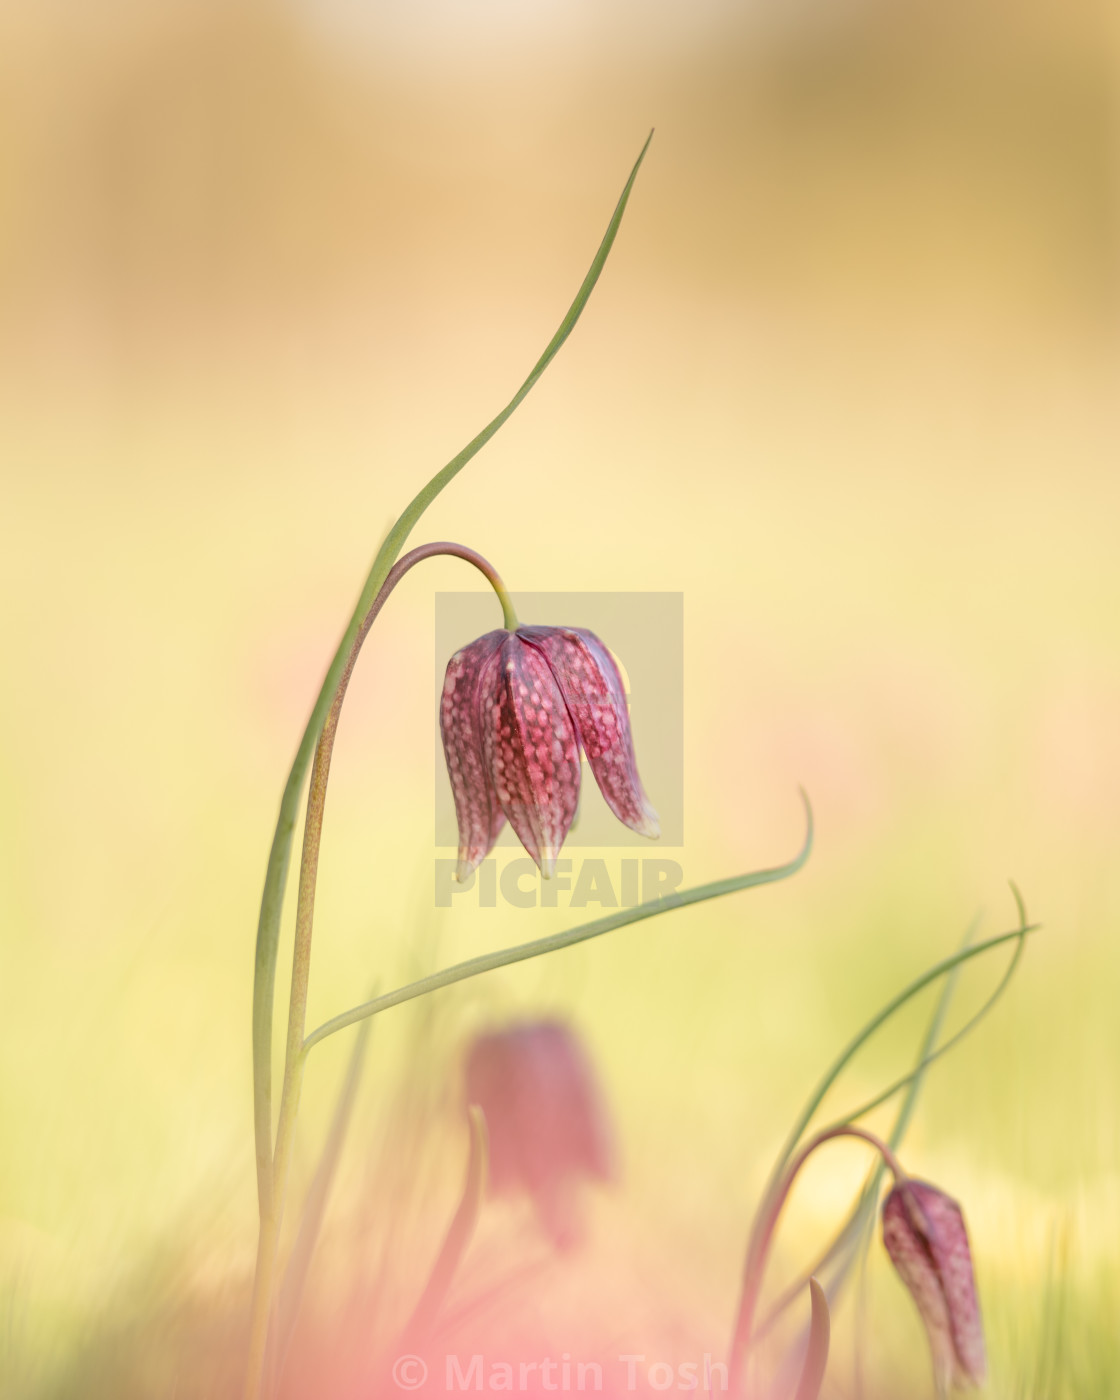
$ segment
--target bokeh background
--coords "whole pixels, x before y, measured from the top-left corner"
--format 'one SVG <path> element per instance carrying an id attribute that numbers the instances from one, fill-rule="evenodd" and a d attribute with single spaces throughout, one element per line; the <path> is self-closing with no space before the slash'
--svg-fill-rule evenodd
<path id="1" fill-rule="evenodd" d="M 786 859 L 801 841 L 800 782 L 816 804 L 817 850 L 797 880 L 658 921 L 482 981 L 380 1025 L 307 1306 L 306 1353 L 344 1315 L 352 1354 L 422 1275 L 463 1166 L 456 1056 L 473 1029 L 542 1014 L 569 1019 L 592 1049 L 616 1120 L 621 1182 L 592 1196 L 585 1249 L 551 1261 L 512 1207 L 495 1209 L 481 1254 L 536 1259 L 536 1304 L 562 1346 L 723 1350 L 750 1213 L 775 1150 L 824 1064 L 890 994 L 955 945 L 978 913 L 983 933 L 1014 926 L 1008 876 L 1044 925 L 998 1010 L 927 1082 L 905 1160 L 966 1203 L 988 1326 L 995 1396 L 1111 1396 L 1120 1359 L 1120 947 L 1120 582 L 1116 324 L 1120 286 L 1120 37 L 1114 13 L 1087 0 L 610 0 L 398 0 L 8 2 L 0 7 L 0 433 L 4 678 L 0 691 L 0 1343 L 6 1396 L 224 1394 L 243 1327 L 255 1232 L 248 1018 L 257 903 L 280 790 L 310 705 L 379 539 L 413 492 L 500 408 L 534 361 L 572 298 L 647 129 L 658 129 L 610 263 L 578 330 L 515 418 L 439 500 L 414 536 L 467 541 L 521 590 L 682 590 L 685 595 L 685 846 L 675 851 L 690 883 Z M 404 976 L 572 922 L 560 909 L 432 909 L 433 593 L 476 584 L 442 561 L 412 575 L 377 625 L 345 712 L 326 827 L 311 1023 Z M 918 1320 L 873 1246 L 862 1364 L 868 1394 L 928 1393 Z M 821 1244 L 860 1179 L 866 1157 L 840 1147 L 799 1189 L 773 1270 L 779 1284 Z M 928 1002 L 863 1056 L 832 1107 L 864 1098 L 909 1065 Z M 296 1185 L 307 1182 L 348 1046 L 321 1050 L 305 1089 Z M 856 1395 L 856 1317 L 838 1312 L 828 1395 Z M 999 976 L 996 958 L 961 981 L 958 1021 Z M 397 1221 L 395 1284 L 379 1275 L 389 1216 Z"/>

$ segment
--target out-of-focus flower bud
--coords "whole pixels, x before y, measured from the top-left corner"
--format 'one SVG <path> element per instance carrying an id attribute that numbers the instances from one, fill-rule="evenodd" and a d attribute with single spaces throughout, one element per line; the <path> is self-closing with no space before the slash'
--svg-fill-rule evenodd
<path id="1" fill-rule="evenodd" d="M 581 1179 L 613 1180 L 615 1172 L 612 1139 L 606 1109 L 591 1063 L 573 1032 L 563 1024 L 543 1021 L 480 1036 L 473 1044 L 466 1059 L 465 1082 L 467 1103 L 479 1105 L 485 1115 L 489 1139 L 489 1183 L 493 1195 L 525 1193 L 533 1199 L 540 1221 L 559 1247 L 568 1247 L 577 1242 L 581 1232 L 578 1191 Z"/>

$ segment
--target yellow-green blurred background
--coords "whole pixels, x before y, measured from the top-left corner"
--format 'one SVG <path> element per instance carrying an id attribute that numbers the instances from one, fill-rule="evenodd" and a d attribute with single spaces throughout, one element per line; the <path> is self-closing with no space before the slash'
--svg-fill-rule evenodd
<path id="1" fill-rule="evenodd" d="M 279 795 L 304 719 L 378 541 L 408 498 L 510 397 L 569 305 L 648 127 L 658 130 L 609 265 L 579 328 L 519 413 L 425 516 L 414 540 L 455 537 L 488 554 L 514 589 L 684 591 L 686 844 L 675 855 L 689 883 L 786 859 L 801 839 L 800 781 L 816 804 L 817 851 L 797 880 L 635 928 L 464 990 L 416 1064 L 419 1012 L 387 1017 L 350 1145 L 335 1229 L 402 1073 L 451 1083 L 458 1037 L 475 1025 L 543 1013 L 570 1016 L 593 1048 L 618 1124 L 623 1183 L 595 1199 L 590 1265 L 624 1336 L 687 1325 L 722 1347 L 750 1214 L 775 1149 L 824 1064 L 885 998 L 956 944 L 978 910 L 986 933 L 1013 926 L 1009 875 L 1044 925 L 999 1010 L 928 1082 L 905 1159 L 966 1203 L 986 1310 L 996 1396 L 1106 1395 L 1119 1362 L 1120 1058 L 1117 844 L 1120 833 L 1120 582 L 1116 322 L 1120 288 L 1120 29 L 1108 7 L 1083 0 L 565 0 L 7 3 L 0 7 L 0 553 L 4 677 L 0 692 L 0 1278 L 5 1395 L 205 1395 L 184 1357 L 178 1309 L 242 1324 L 255 1232 L 248 1016 L 257 903 Z M 432 593 L 476 583 L 442 561 L 412 575 L 377 625 L 344 714 L 325 837 L 310 1023 L 423 968 L 567 925 L 566 910 L 432 910 Z M 929 1386 L 918 1323 L 874 1246 L 867 1374 L 917 1396 Z M 805 1260 L 841 1212 L 866 1159 L 839 1149 L 797 1195 L 774 1281 Z M 865 1097 L 907 1065 L 929 1004 L 864 1056 L 833 1107 Z M 309 1073 L 296 1182 L 305 1182 L 347 1047 L 328 1046 Z M 852 1315 L 839 1313 L 829 1395 L 852 1395 Z M 998 976 L 994 961 L 962 982 L 958 1020 Z M 436 1136 L 456 1178 L 462 1144 L 446 1111 Z M 552 1281 L 558 1297 L 581 1277 L 576 1259 Z"/>

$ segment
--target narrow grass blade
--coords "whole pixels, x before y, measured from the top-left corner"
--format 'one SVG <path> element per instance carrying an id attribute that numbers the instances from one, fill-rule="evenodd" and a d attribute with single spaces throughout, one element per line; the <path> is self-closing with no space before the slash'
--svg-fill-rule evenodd
<path id="1" fill-rule="evenodd" d="M 829 1308 L 825 1293 L 816 1278 L 810 1278 L 811 1317 L 805 1361 L 794 1400 L 818 1400 L 827 1364 L 830 1342 L 830 1319 Z"/>
<path id="2" fill-rule="evenodd" d="M 1025 908 L 1017 886 L 1011 885 L 1020 921 L 1018 928 L 974 945 L 962 947 L 956 954 L 934 965 L 884 1006 L 847 1045 L 817 1085 L 787 1139 L 767 1183 L 751 1234 L 744 1271 L 744 1279 L 751 1278 L 759 1248 L 758 1232 L 791 1157 L 828 1092 L 863 1044 L 903 1006 L 937 979 L 951 974 L 966 962 L 1012 940 L 1018 940 L 1016 954 L 996 991 L 977 1015 L 943 1047 L 924 1056 L 917 1069 L 893 1086 L 890 1093 L 917 1082 L 926 1065 L 959 1039 L 989 1010 L 1006 985 L 1018 961 L 1026 936 L 1038 927 L 1027 924 Z M 847 1244 L 858 1240 L 863 1223 L 862 1208 L 867 1197 L 863 1193 L 848 1223 L 817 1267 L 821 1268 Z M 786 1294 L 755 1335 L 755 1340 L 772 1326 L 779 1311 L 791 1301 L 791 1294 Z M 913 1100 L 912 1094 L 894 1126 L 897 1134 L 905 1131 Z M 847 1115 L 840 1122 L 848 1122 L 883 1101 L 886 1096 L 881 1095 L 854 1113 Z M 937 1034 L 940 1018 L 939 1013 L 931 1030 Z"/>
<path id="3" fill-rule="evenodd" d="M 485 1116 L 478 1104 L 469 1107 L 470 1143 L 468 1167 L 462 1198 L 420 1299 L 402 1336 L 402 1350 L 407 1351 L 420 1344 L 430 1332 L 437 1318 L 475 1231 L 485 1192 L 488 1158 L 488 1140 Z"/>
<path id="4" fill-rule="evenodd" d="M 960 968 L 956 968 L 947 976 L 944 989 L 928 1028 L 915 1069 L 845 1116 L 842 1122 L 853 1122 L 866 1115 L 903 1089 L 908 1090 L 888 1139 L 888 1145 L 894 1150 L 900 1146 L 910 1121 L 925 1073 L 930 1066 L 958 1044 L 987 1017 L 1010 983 L 1025 949 L 1028 927 L 1025 906 L 1018 889 L 1012 881 L 1011 888 L 1020 917 L 1020 933 L 1008 965 L 995 988 L 977 1011 L 947 1040 L 935 1048 Z M 829 1295 L 834 1299 L 854 1259 L 859 1258 L 869 1247 L 874 1227 L 875 1207 L 885 1168 L 877 1162 L 832 1255 L 840 1254 L 847 1234 L 848 1257 L 842 1260 L 829 1284 Z M 962 951 L 971 945 L 974 925 L 963 939 Z"/>
<path id="5" fill-rule="evenodd" d="M 416 495 L 391 529 L 377 553 L 349 623 L 330 664 L 299 745 L 283 793 L 266 871 L 256 939 L 253 999 L 254 1120 L 259 1200 L 262 1216 L 273 1213 L 271 1096 L 273 1004 L 280 922 L 299 800 L 308 768 L 346 660 L 358 629 L 415 524 L 434 499 L 505 423 L 534 386 L 574 328 L 600 276 L 614 242 L 638 172 L 653 136 L 651 132 L 628 178 L 596 254 L 570 308 L 533 369 L 507 405 Z"/>
<path id="6" fill-rule="evenodd" d="M 948 974 L 925 1033 L 914 1070 L 870 1103 L 845 1116 L 845 1121 L 854 1122 L 907 1085 L 909 1090 L 886 1141 L 893 1151 L 900 1146 L 910 1119 L 925 1071 L 931 1063 L 983 1017 L 991 1008 L 1008 979 L 1007 972 L 995 993 L 957 1035 L 938 1050 L 934 1049 L 950 1005 L 960 971 L 959 965 Z M 853 1258 L 856 1244 L 862 1237 L 869 1209 L 873 1208 L 884 1169 L 882 1161 L 876 1161 L 847 1218 L 831 1242 L 810 1269 L 784 1291 L 756 1331 L 755 1339 L 760 1342 L 781 1315 L 799 1298 L 813 1276 L 822 1274 L 838 1257 L 847 1252 L 848 1256 L 826 1291 L 834 1300 L 846 1268 Z M 962 952 L 971 945 L 977 924 L 975 920 L 968 928 L 960 946 Z M 1021 939 L 1016 950 L 1016 959 L 1022 947 Z"/>
<path id="7" fill-rule="evenodd" d="M 347 1133 L 363 1071 L 372 1022 L 365 1022 L 359 1028 L 319 1163 L 305 1202 L 297 1236 L 284 1277 L 277 1306 L 277 1342 L 280 1368 L 282 1369 L 303 1297 L 309 1266 L 320 1235 L 323 1220 Z"/>
<path id="8" fill-rule="evenodd" d="M 619 928 L 666 912 L 742 890 L 786 879 L 802 868 L 809 856 L 813 839 L 813 816 L 806 794 L 801 793 L 806 811 L 807 831 L 801 850 L 793 860 L 782 866 L 732 877 L 664 896 L 577 927 L 524 944 L 476 957 L 355 1007 L 320 1026 L 305 1039 L 303 1049 L 305 1055 L 316 1045 L 331 1035 L 358 1021 L 441 988 L 495 969 L 575 945 Z"/>
<path id="9" fill-rule="evenodd" d="M 825 1097 L 848 1064 L 867 1040 L 901 1008 L 937 979 L 946 975 L 960 965 L 1012 940 L 1021 940 L 1028 934 L 1037 930 L 1038 926 L 1021 923 L 1019 927 L 964 949 L 934 965 L 888 1002 L 861 1030 L 844 1049 L 818 1083 L 788 1137 L 771 1174 L 764 1199 L 768 1199 L 779 1181 L 789 1160 Z"/>

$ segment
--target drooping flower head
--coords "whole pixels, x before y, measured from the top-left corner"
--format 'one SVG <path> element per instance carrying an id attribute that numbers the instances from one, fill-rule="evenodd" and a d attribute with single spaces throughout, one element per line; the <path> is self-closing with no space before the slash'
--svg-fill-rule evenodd
<path id="1" fill-rule="evenodd" d="M 540 1021 L 481 1036 L 471 1046 L 465 1065 L 466 1102 L 479 1105 L 485 1115 L 489 1142 L 489 1185 L 493 1195 L 529 1194 L 545 1229 L 559 1246 L 571 1245 L 579 1236 L 577 1187 L 582 1179 L 609 1181 L 615 1177 L 612 1136 L 605 1106 L 590 1060 L 572 1031 L 562 1023 Z"/>
<path id="2" fill-rule="evenodd" d="M 936 1380 L 943 1394 L 952 1384 L 961 1387 L 982 1385 L 986 1374 L 986 1351 L 976 1291 L 970 1247 L 961 1209 L 956 1201 L 932 1185 L 912 1178 L 901 1178 L 886 1197 L 882 1213 L 883 1242 L 894 1265 L 913 1298 L 928 1334 Z"/>
<path id="3" fill-rule="evenodd" d="M 457 878 L 463 881 L 491 850 L 506 819 L 545 876 L 550 876 L 575 814 L 579 796 L 581 744 L 607 805 L 626 826 L 651 839 L 659 834 L 657 815 L 643 791 L 636 767 L 624 689 L 618 669 L 603 643 L 588 630 L 554 627 L 522 627 L 488 633 L 455 654 L 447 666 L 440 709 L 441 732 L 456 811 L 460 839 Z"/>

